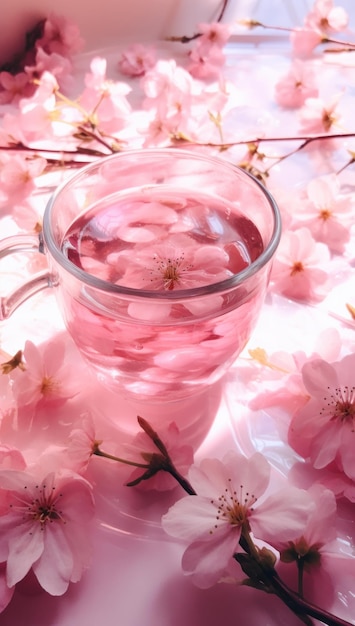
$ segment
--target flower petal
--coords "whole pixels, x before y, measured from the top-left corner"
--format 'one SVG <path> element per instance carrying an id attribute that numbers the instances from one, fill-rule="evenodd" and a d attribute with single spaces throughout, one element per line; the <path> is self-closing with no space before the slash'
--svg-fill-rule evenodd
<path id="1" fill-rule="evenodd" d="M 187 496 L 176 502 L 162 518 L 162 524 L 164 529 L 169 535 L 189 541 L 193 541 L 204 536 L 209 535 L 210 531 L 214 529 L 216 522 L 217 509 L 211 503 L 211 499 L 198 496 Z M 228 526 L 224 523 L 220 522 L 220 525 Z"/>
<path id="2" fill-rule="evenodd" d="M 306 491 L 288 486 L 271 495 L 252 512 L 249 519 L 250 525 L 253 533 L 257 538 L 267 542 L 274 547 L 276 542 L 292 540 L 302 534 L 308 516 L 314 508 L 314 501 Z"/>
<path id="3" fill-rule="evenodd" d="M 218 582 L 227 567 L 230 560 L 237 548 L 240 535 L 240 529 L 236 527 L 232 531 L 212 541 L 197 541 L 188 546 L 182 558 L 182 567 L 185 573 L 191 574 L 196 585 L 201 588 L 208 588 Z"/>
<path id="4" fill-rule="evenodd" d="M 67 590 L 73 568 L 73 557 L 61 523 L 55 522 L 45 529 L 45 547 L 41 556 L 33 566 L 33 570 L 40 584 L 46 591 L 52 595 L 62 595 Z"/>
<path id="5" fill-rule="evenodd" d="M 7 561 L 7 583 L 11 587 L 24 578 L 24 577 L 43 552 L 44 546 L 44 539 L 42 530 L 39 525 L 35 525 L 30 522 L 26 523 L 16 527 L 9 541 L 9 555 Z"/>

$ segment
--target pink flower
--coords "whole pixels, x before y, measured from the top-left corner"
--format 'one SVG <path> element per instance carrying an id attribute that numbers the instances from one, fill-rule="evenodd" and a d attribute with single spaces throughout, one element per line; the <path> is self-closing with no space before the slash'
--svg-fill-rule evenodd
<path id="1" fill-rule="evenodd" d="M 36 179 L 44 172 L 47 162 L 43 157 L 27 158 L 17 154 L 17 155 L 5 158 L 1 155 L 0 159 L 1 165 L 0 181 L 3 188 L 11 197 L 12 202 L 16 202 L 30 195 L 36 187 Z"/>
<path id="2" fill-rule="evenodd" d="M 321 301 L 326 295 L 326 284 L 328 280 L 328 274 L 326 268 L 330 260 L 330 254 L 328 248 L 325 244 L 316 242 L 306 227 L 300 229 L 283 233 L 275 259 L 271 275 L 272 289 L 290 298 L 305 301 Z"/>
<path id="3" fill-rule="evenodd" d="M 314 70 L 307 64 L 298 59 L 295 59 L 286 75 L 279 80 L 275 86 L 275 98 L 277 103 L 281 106 L 287 108 L 297 108 L 302 106 L 307 98 L 313 97 L 317 97 L 318 93 L 318 89 L 315 82 L 315 77 Z"/>
<path id="4" fill-rule="evenodd" d="M 336 174 L 314 179 L 307 186 L 306 197 L 301 198 L 298 203 L 298 207 L 294 216 L 297 227 L 307 226 L 315 239 L 328 245 L 329 249 L 333 252 L 340 254 L 344 252 L 345 245 L 350 239 L 351 233 L 350 228 L 354 220 L 355 212 L 354 198 L 351 194 L 345 195 L 340 193 L 340 185 Z"/>
<path id="5" fill-rule="evenodd" d="M 338 123 L 340 116 L 336 111 L 341 95 L 340 93 L 331 99 L 327 104 L 320 98 L 311 97 L 306 99 L 304 106 L 300 112 L 300 122 L 301 132 L 307 134 L 314 134 L 314 135 L 327 133 L 331 130 L 334 124 Z"/>
<path id="6" fill-rule="evenodd" d="M 54 133 L 53 120 L 60 120 L 60 115 L 58 110 L 57 112 L 56 92 L 59 86 L 55 77 L 49 72 L 45 71 L 42 75 L 38 86 L 33 96 L 21 99 L 19 103 L 20 115 L 14 119 L 20 128 L 15 135 L 16 139 L 20 131 L 25 138 L 25 144 L 29 141 L 46 139 L 47 137 L 52 138 Z M 65 128 L 68 135 L 71 131 L 71 128 Z"/>
<path id="7" fill-rule="evenodd" d="M 153 68 L 145 74 L 141 81 L 141 86 L 146 97 L 143 103 L 143 108 L 150 110 L 154 108 L 156 116 L 160 121 L 164 121 L 177 130 L 183 120 L 189 116 L 192 104 L 193 94 L 193 80 L 190 74 L 183 68 L 178 66 L 175 60 L 172 59 L 168 60 L 159 60 Z"/>
<path id="8" fill-rule="evenodd" d="M 67 355 L 64 340 L 58 338 L 45 344 L 38 348 L 30 341 L 26 342 L 23 354 L 26 367 L 25 371 L 14 370 L 11 375 L 13 382 L 13 392 L 19 406 L 32 405 L 38 405 L 38 403 L 52 404 L 63 403 L 78 393 L 80 389 L 80 381 L 76 381 L 75 368 Z"/>
<path id="9" fill-rule="evenodd" d="M 22 98 L 31 95 L 35 87 L 30 83 L 29 76 L 23 72 L 18 73 L 14 75 L 9 72 L 3 71 L 0 74 L 0 104 L 17 103 Z"/>
<path id="10" fill-rule="evenodd" d="M 264 367 L 262 375 L 264 380 L 267 380 L 266 389 L 260 392 L 260 372 L 257 379 L 257 393 L 248 404 L 253 411 L 269 407 L 276 407 L 286 414 L 287 420 L 285 437 L 287 441 L 287 431 L 290 417 L 310 399 L 303 382 L 301 371 L 305 363 L 317 358 L 329 359 L 333 360 L 338 357 L 341 349 L 341 339 L 337 330 L 333 328 L 327 328 L 318 335 L 311 353 L 308 355 L 304 352 L 299 351 L 291 353 L 277 351 L 269 356 L 263 350 L 259 349 L 249 351 L 255 362 Z M 272 380 L 270 376 L 266 379 L 265 368 L 272 373 Z M 248 378 L 252 378 L 249 373 Z"/>
<path id="11" fill-rule="evenodd" d="M 156 54 L 154 48 L 149 48 L 141 44 L 133 44 L 122 52 L 118 65 L 119 70 L 125 75 L 134 77 L 139 76 L 143 76 L 146 72 L 148 70 L 155 66 L 156 58 Z"/>
<path id="12" fill-rule="evenodd" d="M 216 47 L 212 47 L 207 50 L 203 47 L 196 46 L 189 54 L 189 62 L 187 66 L 187 71 L 195 78 L 204 79 L 209 77 L 218 76 L 225 62 L 225 56 L 220 48 Z"/>
<path id="13" fill-rule="evenodd" d="M 56 77 L 58 84 L 62 90 L 69 89 L 72 85 L 72 63 L 68 58 L 55 52 L 49 53 L 45 52 L 41 47 L 37 51 L 34 65 L 28 66 L 25 69 L 27 74 L 31 77 L 37 78 L 45 72 L 49 72 Z"/>
<path id="14" fill-rule="evenodd" d="M 168 243 L 163 241 L 152 248 L 151 241 L 156 233 L 153 224 L 148 224 L 146 229 L 147 245 L 143 242 L 135 251 L 135 256 L 133 260 L 130 250 L 110 255 L 107 260 L 115 269 L 119 276 L 118 283 L 132 288 L 159 291 L 169 291 L 193 288 L 222 281 L 232 276 L 230 265 L 230 257 L 227 251 L 221 247 L 205 244 L 194 244 L 189 236 L 181 232 L 171 236 Z M 143 236 L 144 225 L 130 231 L 131 241 Z M 128 238 L 127 227 L 125 235 L 123 226 L 119 231 L 119 236 L 124 239 Z M 173 222 L 170 227 L 171 232 L 177 227 Z M 154 205 L 152 205 L 152 214 L 151 223 L 154 219 Z M 231 256 L 235 250 L 229 252 Z"/>
<path id="15" fill-rule="evenodd" d="M 316 469 L 324 468 L 334 461 L 343 472 L 354 481 L 355 479 L 354 432 L 355 420 L 355 391 L 354 378 L 355 354 L 351 354 L 337 362 L 330 364 L 319 358 L 305 364 L 302 370 L 303 383 L 310 396 L 308 403 L 293 415 L 289 429 L 289 444 L 304 458 L 309 459 Z"/>
<path id="16" fill-rule="evenodd" d="M 311 55 L 313 51 L 323 40 L 323 35 L 311 29 L 307 28 L 294 28 L 290 35 L 290 39 L 292 47 L 293 54 L 298 57 L 307 57 Z"/>
<path id="17" fill-rule="evenodd" d="M 229 25 L 216 22 L 211 23 L 200 23 L 197 28 L 198 32 L 202 35 L 198 39 L 198 41 L 201 46 L 210 47 L 216 46 L 222 48 L 226 44 L 229 39 L 231 35 L 231 29 Z"/>
<path id="18" fill-rule="evenodd" d="M 297 537 L 304 525 L 312 504 L 308 494 L 304 491 L 289 486 L 265 498 L 264 494 L 269 484 L 270 476 L 270 466 L 264 457 L 257 452 L 249 459 L 235 452 L 230 452 L 225 458 L 223 462 L 217 459 L 204 459 L 199 466 L 193 466 L 189 473 L 189 480 L 198 495 L 188 496 L 175 503 L 162 518 L 163 527 L 168 534 L 191 543 L 183 554 L 182 565 L 185 573 L 192 575 L 194 582 L 202 588 L 210 587 L 220 579 L 234 553 L 239 552 L 239 541 L 243 525 L 247 525 L 254 537 L 274 545 L 275 541 L 281 541 Z"/>
<path id="19" fill-rule="evenodd" d="M 164 443 L 171 459 L 174 465 L 181 475 L 186 475 L 194 460 L 192 447 L 183 443 L 181 440 L 180 431 L 175 423 L 170 423 L 167 427 L 159 428 L 159 436 Z M 131 444 L 127 444 L 125 451 L 125 458 L 141 463 L 149 462 L 150 454 L 160 454 L 152 439 L 144 432 L 139 432 L 134 438 Z M 172 489 L 176 487 L 176 482 L 171 475 L 163 471 L 160 471 L 146 481 L 139 484 L 149 490 L 154 489 L 161 491 Z M 138 478 L 145 471 L 140 468 L 136 468 L 129 477 L 129 482 Z"/>
<path id="20" fill-rule="evenodd" d="M 26 471 L 8 470 L 0 470 L 0 494 L 6 494 L 9 503 L 7 513 L 0 516 L 0 562 L 6 562 L 6 581 L 10 588 L 24 578 L 31 568 L 43 588 L 52 595 L 62 595 L 67 589 L 70 582 L 77 582 L 90 561 L 90 552 L 88 532 L 88 525 L 94 513 L 94 508 L 91 485 L 81 477 L 71 472 L 65 471 L 47 474 L 42 480 Z"/>
<path id="21" fill-rule="evenodd" d="M 303 591 L 305 599 L 325 608 L 331 608 L 334 601 L 334 590 L 335 584 L 345 571 L 349 575 L 354 572 L 354 560 L 351 555 L 341 554 L 336 539 L 336 530 L 335 526 L 337 517 L 336 501 L 333 493 L 319 485 L 310 488 L 310 494 L 314 499 L 316 506 L 308 518 L 306 523 L 299 536 L 295 539 L 286 543 L 281 542 L 276 546 L 280 552 L 281 562 L 277 568 L 284 581 L 296 591 L 298 591 L 298 570 L 301 566 L 303 573 Z"/>
<path id="22" fill-rule="evenodd" d="M 81 38 L 79 29 L 76 24 L 72 23 L 63 16 L 51 13 L 45 22 L 42 38 L 37 39 L 36 44 L 36 48 L 41 48 L 48 54 L 55 53 L 64 57 L 69 57 L 81 51 L 85 42 Z"/>
<path id="23" fill-rule="evenodd" d="M 0 469 L 15 469 L 24 470 L 26 466 L 26 463 L 22 454 L 17 448 L 13 448 L 9 446 L 4 444 L 0 444 Z"/>
<path id="24" fill-rule="evenodd" d="M 355 504 L 355 481 L 346 476 L 343 471 L 338 468 L 334 462 L 322 469 L 315 469 L 309 461 L 302 460 L 293 464 L 288 475 L 291 482 L 295 485 L 302 488 L 308 488 L 314 485 L 320 485 L 333 492 L 337 500 L 345 498 Z"/>
<path id="25" fill-rule="evenodd" d="M 102 442 L 95 437 L 95 429 L 94 422 L 91 415 L 87 414 L 80 422 L 69 434 L 68 455 L 71 460 L 76 471 L 82 474 L 86 469 L 96 446 Z"/>
<path id="26" fill-rule="evenodd" d="M 99 57 L 94 57 L 90 65 L 90 72 L 85 75 L 85 83 L 86 87 L 80 97 L 80 105 L 88 111 L 94 111 L 101 130 L 107 128 L 109 131 L 114 130 L 121 129 L 125 121 L 131 110 L 130 105 L 126 97 L 131 90 L 128 84 L 120 82 L 109 80 L 106 75 L 107 65 L 107 59 Z"/>
<path id="27" fill-rule="evenodd" d="M 328 33 L 343 31 L 347 27 L 349 20 L 348 14 L 343 7 L 334 6 L 333 0 L 315 0 L 312 10 L 307 14 L 304 20 L 304 23 L 306 27 Z"/>

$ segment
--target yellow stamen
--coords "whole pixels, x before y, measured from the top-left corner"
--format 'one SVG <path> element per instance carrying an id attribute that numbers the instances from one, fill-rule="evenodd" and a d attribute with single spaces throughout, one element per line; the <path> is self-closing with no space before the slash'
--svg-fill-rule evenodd
<path id="1" fill-rule="evenodd" d="M 248 352 L 252 359 L 255 360 L 262 365 L 276 371 L 279 371 L 288 375 L 288 371 L 272 363 L 269 359 L 267 354 L 265 350 L 261 348 L 249 349 Z"/>

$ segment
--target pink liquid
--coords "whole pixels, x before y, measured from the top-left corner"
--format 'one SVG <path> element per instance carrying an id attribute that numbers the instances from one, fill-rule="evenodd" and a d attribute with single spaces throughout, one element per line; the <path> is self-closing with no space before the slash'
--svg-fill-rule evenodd
<path id="1" fill-rule="evenodd" d="M 137 397 L 176 398 L 191 394 L 203 385 L 212 383 L 219 379 L 244 346 L 255 323 L 266 289 L 267 278 L 263 270 L 236 288 L 225 292 L 219 290 L 200 297 L 186 297 L 186 290 L 219 283 L 248 267 L 263 252 L 263 242 L 255 225 L 231 205 L 203 194 L 150 188 L 139 190 L 106 199 L 78 217 L 68 230 L 63 241 L 63 251 L 70 261 L 88 273 L 110 283 L 137 290 L 137 294 L 104 296 L 83 290 L 76 297 L 63 295 L 63 305 L 68 327 L 80 350 L 111 386 L 117 385 Z M 142 290 L 151 293 L 152 297 L 137 297 Z"/>

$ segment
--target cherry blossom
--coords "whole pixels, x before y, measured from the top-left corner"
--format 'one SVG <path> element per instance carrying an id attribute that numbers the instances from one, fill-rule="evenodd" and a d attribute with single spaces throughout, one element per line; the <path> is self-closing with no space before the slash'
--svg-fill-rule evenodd
<path id="1" fill-rule="evenodd" d="M 84 43 L 77 25 L 69 20 L 64 16 L 52 12 L 44 22 L 43 34 L 36 42 L 36 47 L 42 49 L 48 53 L 56 53 L 64 57 L 69 57 L 81 51 L 83 47 Z"/>
<path id="2" fill-rule="evenodd" d="M 31 568 L 43 589 L 52 595 L 62 595 L 67 589 L 70 582 L 77 582 L 90 561 L 89 523 L 94 513 L 92 490 L 90 484 L 81 477 L 72 472 L 65 471 L 49 474 L 41 478 L 26 471 L 0 469 L 0 498 L 7 498 L 8 506 L 7 513 L 0 516 L 0 563 L 6 562 L 6 584 L 11 588 L 24 578 Z"/>
<path id="3" fill-rule="evenodd" d="M 114 266 L 120 276 L 118 283 L 137 289 L 142 289 L 161 291 L 169 291 L 193 288 L 208 284 L 217 283 L 230 277 L 232 273 L 229 268 L 229 255 L 222 247 L 207 245 L 194 245 L 189 237 L 183 234 L 177 234 L 169 238 L 169 243 L 160 243 L 156 245 L 152 255 L 152 247 L 142 245 L 140 249 L 136 248 L 134 261 L 129 250 L 124 250 L 119 253 L 114 253 L 108 257 L 109 264 Z"/>
<path id="4" fill-rule="evenodd" d="M 286 543 L 281 542 L 276 546 L 280 553 L 281 562 L 277 569 L 282 577 L 294 590 L 298 591 L 299 572 L 300 568 L 302 572 L 302 591 L 305 599 L 325 608 L 331 608 L 334 601 L 334 584 L 346 572 L 350 575 L 354 570 L 354 560 L 351 555 L 340 554 L 336 539 L 336 530 L 337 508 L 334 493 L 317 485 L 310 489 L 310 493 L 316 505 L 315 509 L 310 515 L 299 537 Z"/>
<path id="5" fill-rule="evenodd" d="M 54 52 L 48 54 L 44 49 L 40 48 L 37 51 L 34 63 L 25 67 L 26 73 L 31 80 L 36 79 L 45 72 L 49 72 L 56 78 L 58 85 L 63 90 L 68 90 L 72 85 L 72 64 L 68 58 Z"/>
<path id="6" fill-rule="evenodd" d="M 43 346 L 37 347 L 30 341 L 26 341 L 23 353 L 26 367 L 25 371 L 14 370 L 11 375 L 13 382 L 13 393 L 19 407 L 27 405 L 37 406 L 39 403 L 47 405 L 63 403 L 78 393 L 80 389 L 80 380 L 75 380 L 74 369 L 70 362 L 70 358 L 66 352 L 66 346 L 63 339 L 57 338 L 50 341 L 45 342 Z"/>
<path id="7" fill-rule="evenodd" d="M 197 78 L 204 78 L 218 76 L 225 62 L 225 56 L 222 49 L 228 40 L 231 34 L 230 26 L 215 22 L 210 24 L 206 23 L 202 23 L 198 25 L 198 31 L 200 35 L 197 39 L 195 45 L 189 52 L 189 62 L 187 69 L 191 75 Z"/>
<path id="8" fill-rule="evenodd" d="M 239 550 L 238 544 L 242 532 L 251 530 L 255 538 L 261 538 L 272 545 L 277 541 L 290 540 L 298 536 L 304 526 L 307 517 L 312 508 L 312 502 L 306 492 L 292 487 L 282 488 L 275 494 L 263 497 L 270 481 L 270 466 L 264 457 L 258 452 L 247 458 L 235 452 L 230 452 L 222 461 L 218 459 L 203 459 L 199 466 L 193 466 L 189 473 L 189 480 L 198 495 L 192 497 L 188 496 L 176 502 L 162 518 L 163 527 L 168 534 L 189 542 L 182 559 L 182 566 L 185 573 L 190 574 L 197 585 L 204 588 L 211 586 L 221 578 L 233 554 Z"/>
<path id="9" fill-rule="evenodd" d="M 323 488 L 332 491 L 336 499 L 342 502 L 346 499 L 355 504 L 355 481 L 350 478 L 333 462 L 321 469 L 315 469 L 310 462 L 302 459 L 293 465 L 288 475 L 290 482 L 299 487 L 309 489 L 310 487 L 319 485 Z"/>
<path id="10" fill-rule="evenodd" d="M 327 268 L 330 260 L 329 248 L 324 244 L 316 242 L 312 236 L 308 228 L 304 227 L 293 231 L 287 231 L 283 233 L 273 266 L 271 278 L 272 282 L 272 289 L 290 298 L 305 301 L 320 301 L 325 297 L 328 278 Z"/>
<path id="11" fill-rule="evenodd" d="M 289 444 L 304 458 L 309 459 L 316 469 L 324 468 L 334 461 L 340 469 L 353 480 L 355 479 L 354 440 L 354 417 L 355 411 L 354 374 L 355 354 L 349 354 L 341 360 L 331 364 L 321 359 L 317 359 L 305 364 L 302 370 L 303 383 L 309 394 L 310 398 L 306 405 L 294 414 L 289 427 Z"/>
<path id="12" fill-rule="evenodd" d="M 322 134 L 331 130 L 334 125 L 338 123 L 340 119 L 340 115 L 337 111 L 337 107 L 339 103 L 342 94 L 337 94 L 327 103 L 321 98 L 310 97 L 306 99 L 303 107 L 300 112 L 300 126 L 301 132 L 308 134 Z"/>
<path id="13" fill-rule="evenodd" d="M 207 52 L 203 47 L 197 47 L 190 51 L 189 56 L 189 63 L 187 66 L 187 70 L 194 78 L 203 79 L 211 77 L 218 76 L 225 61 L 225 56 L 220 48 L 216 47 L 209 48 Z"/>
<path id="14" fill-rule="evenodd" d="M 349 21 L 348 15 L 344 8 L 340 6 L 334 6 L 333 0 L 315 0 L 311 11 L 305 16 L 304 21 L 305 26 L 311 29 L 319 30 L 320 32 L 325 33 L 339 32 L 345 30 Z"/>
<path id="15" fill-rule="evenodd" d="M 305 195 L 298 200 L 297 205 L 297 211 L 294 212 L 294 221 L 297 227 L 301 227 L 306 226 L 311 232 L 316 241 L 322 242 L 328 245 L 329 249 L 334 253 L 344 253 L 346 243 L 350 240 L 351 233 L 350 228 L 354 220 L 355 210 L 353 195 L 341 193 L 339 180 L 334 174 L 319 178 L 315 178 L 308 183 Z"/>
<path id="16" fill-rule="evenodd" d="M 323 35 L 309 28 L 296 28 L 292 30 L 290 36 L 290 40 L 292 47 L 293 54 L 297 57 L 309 57 L 317 46 L 323 41 Z"/>
<path id="17" fill-rule="evenodd" d="M 207 46 L 211 47 L 216 46 L 222 48 L 226 44 L 229 39 L 231 35 L 231 28 L 228 24 L 224 24 L 217 22 L 210 23 L 202 23 L 198 24 L 197 29 L 200 35 L 198 39 L 199 45 Z"/>
<path id="18" fill-rule="evenodd" d="M 333 360 L 339 357 L 341 348 L 341 338 L 339 332 L 333 328 L 325 328 L 317 337 L 310 355 L 300 350 L 290 354 L 284 351 L 276 351 L 268 356 L 265 351 L 258 349 L 248 351 L 253 358 L 253 364 L 263 367 L 263 386 L 264 390 L 260 391 L 260 374 L 258 377 L 254 395 L 248 404 L 252 410 L 258 410 L 273 407 L 284 412 L 287 416 L 286 429 L 289 425 L 289 420 L 296 411 L 305 405 L 309 398 L 309 394 L 303 382 L 302 371 L 304 364 L 318 358 Z M 272 377 L 266 376 L 265 369 L 272 372 Z M 282 426 L 277 419 L 280 432 Z M 284 437 L 287 441 L 287 429 Z"/>
<path id="19" fill-rule="evenodd" d="M 318 88 L 316 84 L 315 74 L 314 70 L 305 63 L 299 59 L 295 59 L 292 64 L 287 74 L 278 81 L 275 86 L 275 101 L 281 106 L 287 108 L 298 108 L 303 105 L 307 98 L 318 96 Z"/>
<path id="20" fill-rule="evenodd" d="M 142 76 L 149 70 L 154 67 L 156 60 L 156 53 L 154 48 L 145 46 L 141 44 L 133 44 L 124 50 L 121 54 L 118 64 L 119 70 L 124 74 L 131 77 Z"/>
<path id="21" fill-rule="evenodd" d="M 182 123 L 189 117 L 190 112 L 193 101 L 194 83 L 192 76 L 182 67 L 178 66 L 175 60 L 172 59 L 168 60 L 159 60 L 153 68 L 145 74 L 141 81 L 142 90 L 146 97 L 143 102 L 143 108 L 155 111 L 155 116 L 160 122 L 164 120 L 175 132 L 182 127 Z"/>
<path id="22" fill-rule="evenodd" d="M 34 140 L 47 138 L 53 138 L 54 132 L 53 122 L 60 119 L 60 114 L 57 109 L 56 92 L 59 87 L 57 80 L 51 73 L 46 71 L 41 77 L 40 82 L 33 96 L 21 99 L 19 103 L 20 115 L 16 121 L 25 138 L 25 144 Z M 65 133 L 70 134 L 70 128 L 65 127 Z"/>
<path id="23" fill-rule="evenodd" d="M 24 72 L 20 72 L 14 75 L 6 71 L 2 71 L 0 74 L 0 104 L 13 104 L 18 103 L 21 98 L 31 96 L 35 88 L 30 82 L 28 74 Z"/>
<path id="24" fill-rule="evenodd" d="M 69 435 L 69 441 L 67 451 L 75 469 L 79 473 L 83 473 L 86 469 L 95 449 L 101 442 L 101 440 L 96 439 L 94 422 L 91 414 L 86 414 L 72 430 Z"/>
<path id="25" fill-rule="evenodd" d="M 184 444 L 183 439 L 176 424 L 173 422 L 167 426 L 159 429 L 159 435 L 162 440 L 173 463 L 182 476 L 185 476 L 193 462 L 193 450 L 190 445 Z M 156 447 L 150 437 L 144 432 L 139 432 L 134 438 L 131 443 L 125 446 L 125 457 L 140 463 L 148 461 L 150 457 L 158 452 Z M 147 490 L 155 489 L 159 491 L 165 491 L 176 487 L 176 482 L 170 474 L 160 471 L 148 480 L 138 483 Z M 142 475 L 142 469 L 136 468 L 131 474 L 128 480 L 129 482 L 133 481 Z"/>
<path id="26" fill-rule="evenodd" d="M 6 156 L 1 153 L 0 158 L 1 166 L 0 181 L 3 188 L 7 194 L 11 195 L 11 200 L 17 202 L 21 199 L 25 198 L 32 193 L 36 186 L 36 180 L 43 172 L 48 162 L 42 157 L 26 158 L 19 154 L 12 156 Z"/>
<path id="27" fill-rule="evenodd" d="M 90 65 L 90 70 L 85 77 L 85 83 L 86 87 L 80 97 L 80 105 L 90 113 L 95 124 L 100 124 L 100 128 L 110 131 L 121 129 L 131 110 L 130 105 L 126 97 L 131 92 L 131 87 L 127 84 L 123 82 L 113 81 L 108 78 L 106 74 L 107 68 L 107 59 L 100 57 L 94 57 Z"/>

